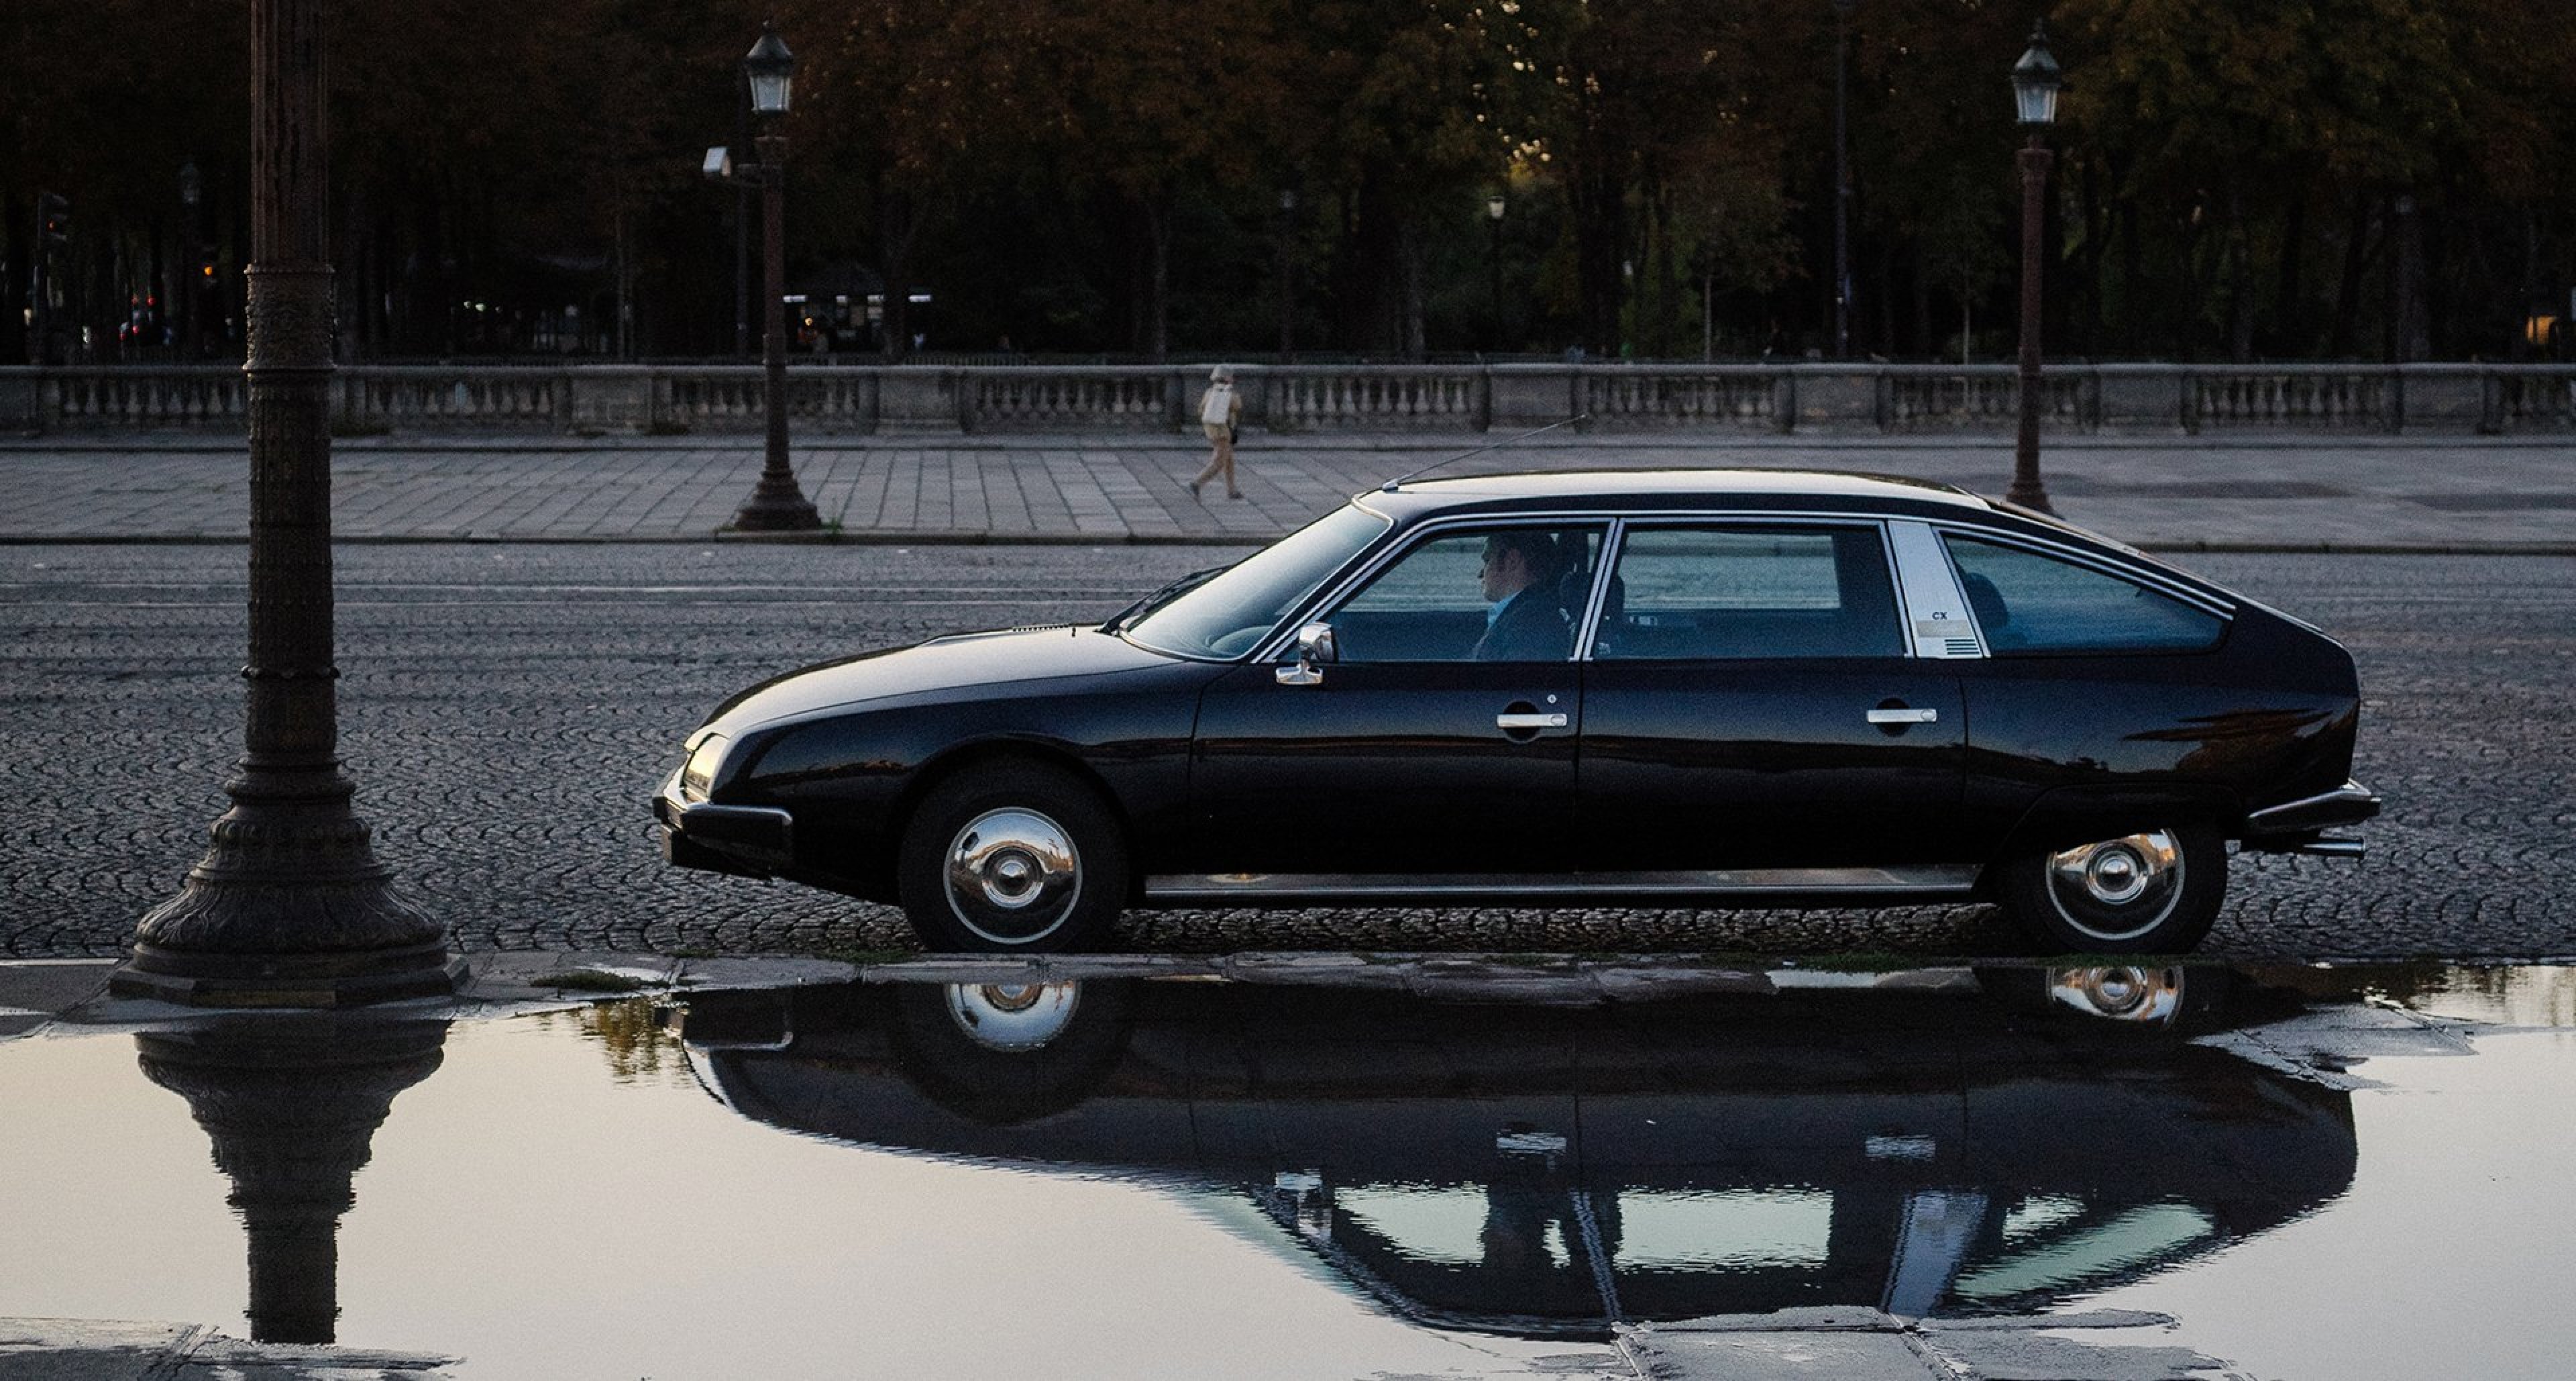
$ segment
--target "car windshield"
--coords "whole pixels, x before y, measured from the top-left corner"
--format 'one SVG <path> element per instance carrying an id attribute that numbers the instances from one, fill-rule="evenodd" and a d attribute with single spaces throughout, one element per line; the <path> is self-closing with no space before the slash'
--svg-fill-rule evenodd
<path id="1" fill-rule="evenodd" d="M 1249 650 L 1297 604 L 1389 527 L 1387 520 L 1354 505 L 1338 509 L 1237 564 L 1149 604 L 1126 620 L 1122 630 L 1129 639 L 1154 649 L 1190 657 L 1234 658 Z"/>

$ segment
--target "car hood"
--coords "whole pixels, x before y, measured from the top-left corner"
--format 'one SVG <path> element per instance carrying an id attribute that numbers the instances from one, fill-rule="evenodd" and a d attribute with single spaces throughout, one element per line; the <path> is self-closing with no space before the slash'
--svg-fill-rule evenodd
<path id="1" fill-rule="evenodd" d="M 945 636 L 905 648 L 880 650 L 796 670 L 742 691 L 714 710 L 704 726 L 731 737 L 751 728 L 862 702 L 1170 665 L 1174 659 L 1089 626 L 1056 626 Z"/>

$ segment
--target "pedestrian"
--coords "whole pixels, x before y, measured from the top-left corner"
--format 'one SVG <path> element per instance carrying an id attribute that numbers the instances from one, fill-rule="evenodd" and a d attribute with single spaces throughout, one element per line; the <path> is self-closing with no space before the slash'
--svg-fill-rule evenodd
<path id="1" fill-rule="evenodd" d="M 1193 498 L 1198 498 L 1201 485 L 1222 474 L 1229 499 L 1243 499 L 1235 474 L 1234 448 L 1242 406 L 1241 400 L 1233 385 L 1233 371 L 1229 365 L 1219 364 L 1210 371 L 1210 383 L 1200 401 L 1200 420 L 1213 449 L 1207 466 L 1187 484 Z"/>

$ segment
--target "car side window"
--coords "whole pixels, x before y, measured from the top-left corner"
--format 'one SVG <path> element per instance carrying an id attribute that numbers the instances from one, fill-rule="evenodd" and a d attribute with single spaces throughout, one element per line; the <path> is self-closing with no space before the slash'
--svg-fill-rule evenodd
<path id="1" fill-rule="evenodd" d="M 2199 650 L 2214 646 L 2225 632 L 2224 620 L 2121 577 L 2026 549 L 1952 533 L 1943 536 L 1990 652 L 2100 652 Z"/>
<path id="2" fill-rule="evenodd" d="M 1333 626 L 1339 662 L 1562 661 L 1571 656 L 1574 631 L 1583 613 L 1603 533 L 1601 526 L 1497 526 L 1443 532 L 1418 542 L 1323 619 Z"/>
<path id="3" fill-rule="evenodd" d="M 1592 653 L 1598 660 L 1655 660 L 1903 656 L 1905 649 L 1881 533 L 1875 526 L 1738 524 L 1631 528 L 1623 539 Z"/>

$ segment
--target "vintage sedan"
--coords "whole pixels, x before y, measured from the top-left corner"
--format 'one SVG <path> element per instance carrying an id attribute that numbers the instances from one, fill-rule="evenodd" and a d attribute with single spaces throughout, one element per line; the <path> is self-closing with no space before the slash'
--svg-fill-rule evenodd
<path id="1" fill-rule="evenodd" d="M 1036 952 L 1097 946 L 1126 906 L 1467 905 L 1837 906 L 1991 898 L 2051 951 L 2184 952 L 2201 940 L 2222 905 L 2231 848 L 2358 856 L 2361 841 L 2328 833 L 2374 815 L 2379 801 L 2349 777 L 2360 701 L 2352 657 L 2317 629 L 2076 527 L 1951 488 L 1896 479 L 1748 469 L 1505 475 L 1395 484 L 1367 493 L 1235 565 L 1186 577 L 1100 625 L 1027 628 L 943 638 L 812 667 L 736 695 L 695 731 L 654 805 L 672 864 L 807 883 L 901 905 L 932 949 Z"/>

